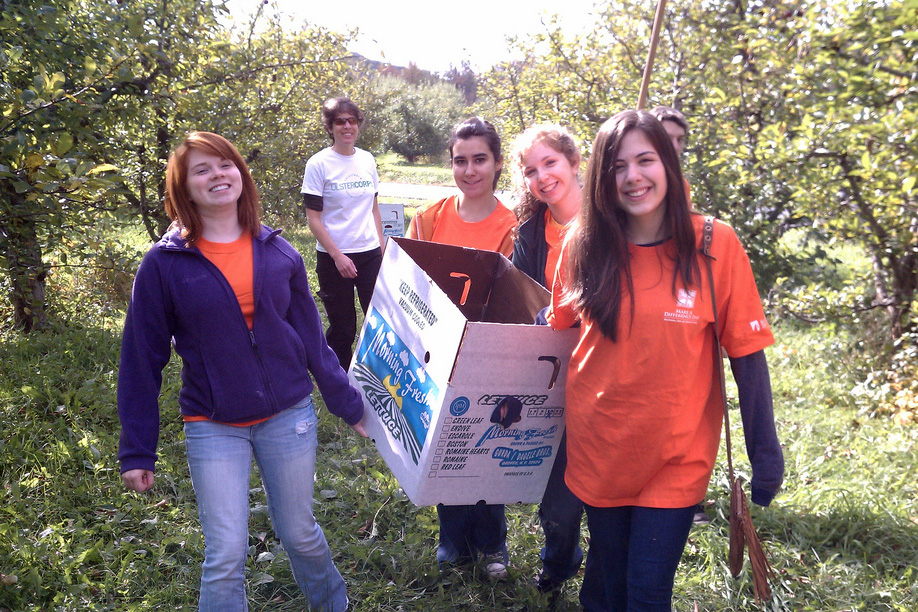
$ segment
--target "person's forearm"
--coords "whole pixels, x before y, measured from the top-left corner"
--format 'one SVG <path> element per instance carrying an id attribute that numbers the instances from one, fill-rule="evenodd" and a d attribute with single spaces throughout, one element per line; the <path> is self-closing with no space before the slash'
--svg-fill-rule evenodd
<path id="1" fill-rule="evenodd" d="M 729 360 L 737 384 L 744 435 L 748 456 L 753 469 L 752 488 L 752 501 L 760 505 L 767 506 L 776 495 L 783 481 L 784 464 L 783 453 L 776 432 L 769 372 L 764 351 L 758 351 L 750 355 Z"/>
<path id="2" fill-rule="evenodd" d="M 379 240 L 380 249 L 385 249 L 385 239 L 382 226 L 381 215 L 378 203 L 378 197 L 374 195 L 373 212 L 374 221 Z"/>

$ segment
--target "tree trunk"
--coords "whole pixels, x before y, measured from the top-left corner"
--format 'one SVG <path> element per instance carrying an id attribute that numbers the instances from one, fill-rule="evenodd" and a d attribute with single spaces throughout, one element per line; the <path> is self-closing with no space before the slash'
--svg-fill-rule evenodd
<path id="1" fill-rule="evenodd" d="M 885 308 L 890 329 L 891 339 L 897 339 L 914 328 L 914 322 L 908 317 L 918 290 L 918 259 L 913 251 L 897 252 L 895 240 L 876 216 L 870 202 L 861 193 L 861 178 L 854 171 L 854 164 L 847 154 L 838 155 L 838 160 L 845 173 L 845 178 L 850 189 L 851 200 L 849 204 L 861 221 L 865 224 L 871 238 L 864 243 L 872 258 L 877 302 Z M 918 220 L 912 219 L 910 228 L 913 232 L 918 226 Z"/>
<path id="2" fill-rule="evenodd" d="M 30 219 L 13 218 L 2 223 L 0 230 L 2 237 L 3 254 L 6 260 L 6 266 L 10 281 L 10 300 L 14 310 L 14 324 L 27 333 L 41 328 L 46 323 L 45 294 L 45 282 L 47 271 L 42 260 L 42 251 L 34 221 Z M 23 198 L 20 194 L 6 194 L 14 200 Z M 24 205 L 24 202 L 14 202 L 14 208 Z"/>

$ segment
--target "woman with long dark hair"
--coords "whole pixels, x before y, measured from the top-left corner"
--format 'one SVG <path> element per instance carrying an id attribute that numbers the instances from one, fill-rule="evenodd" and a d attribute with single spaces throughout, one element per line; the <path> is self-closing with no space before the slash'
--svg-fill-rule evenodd
<path id="1" fill-rule="evenodd" d="M 500 137 L 492 124 L 474 116 L 454 127 L 448 146 L 453 176 L 460 193 L 429 205 L 412 219 L 408 233 L 409 238 L 499 252 L 508 257 L 513 250 L 512 231 L 516 224 L 516 217 L 494 194 L 503 165 Z M 506 543 L 507 530 L 504 504 L 479 504 L 473 505 L 437 505 L 440 528 L 437 559 L 440 566 L 476 562 L 480 556 L 488 578 L 498 580 L 506 578 L 509 559 Z"/>
<path id="2" fill-rule="evenodd" d="M 723 412 L 715 358 L 719 360 L 713 330 L 712 289 L 716 295 L 721 344 L 729 356 L 738 388 L 748 453 L 753 468 L 752 501 L 767 506 L 778 492 L 783 476 L 783 456 L 775 430 L 769 376 L 763 349 L 775 341 L 765 317 L 747 256 L 731 227 L 715 221 L 712 242 L 714 288 L 702 272 L 700 247 L 704 218 L 689 211 L 678 158 L 662 124 L 648 112 L 626 110 L 607 121 L 596 136 L 587 171 L 583 209 L 565 244 L 553 287 L 549 323 L 559 329 L 581 322 L 580 340 L 570 362 L 567 381 L 566 414 L 568 463 L 565 478 L 568 487 L 584 502 L 591 537 L 588 562 L 580 597 L 584 610 L 670 611 L 674 577 L 691 526 L 695 505 L 703 499 L 717 456 Z"/>

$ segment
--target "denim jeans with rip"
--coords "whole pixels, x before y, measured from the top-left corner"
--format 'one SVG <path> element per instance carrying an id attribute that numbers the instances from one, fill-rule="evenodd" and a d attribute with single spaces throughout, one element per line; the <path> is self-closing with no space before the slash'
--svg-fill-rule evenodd
<path id="1" fill-rule="evenodd" d="M 269 512 L 274 529 L 287 554 L 296 583 L 313 609 L 328 612 L 343 612 L 348 606 L 346 586 L 332 559 L 326 539 L 313 514 L 313 487 L 317 441 L 316 434 L 317 420 L 312 400 L 307 399 L 263 422 L 250 426 L 240 427 L 208 421 L 185 422 L 186 446 L 189 466 L 205 540 L 205 558 L 202 569 L 199 605 L 200 612 L 244 612 L 248 610 L 244 580 L 244 569 L 249 546 L 248 532 L 250 475 L 253 455 L 257 464 L 267 498 Z"/>

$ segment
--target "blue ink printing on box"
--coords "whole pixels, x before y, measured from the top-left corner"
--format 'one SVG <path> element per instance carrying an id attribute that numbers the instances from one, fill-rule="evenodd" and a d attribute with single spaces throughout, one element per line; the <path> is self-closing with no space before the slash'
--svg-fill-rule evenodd
<path id="1" fill-rule="evenodd" d="M 417 465 L 433 416 L 433 408 L 439 396 L 439 389 L 427 376 L 423 365 L 412 353 L 386 320 L 375 308 L 371 308 L 366 318 L 367 332 L 362 337 L 356 352 L 356 359 L 352 371 L 367 398 L 393 437 L 402 445 Z"/>

